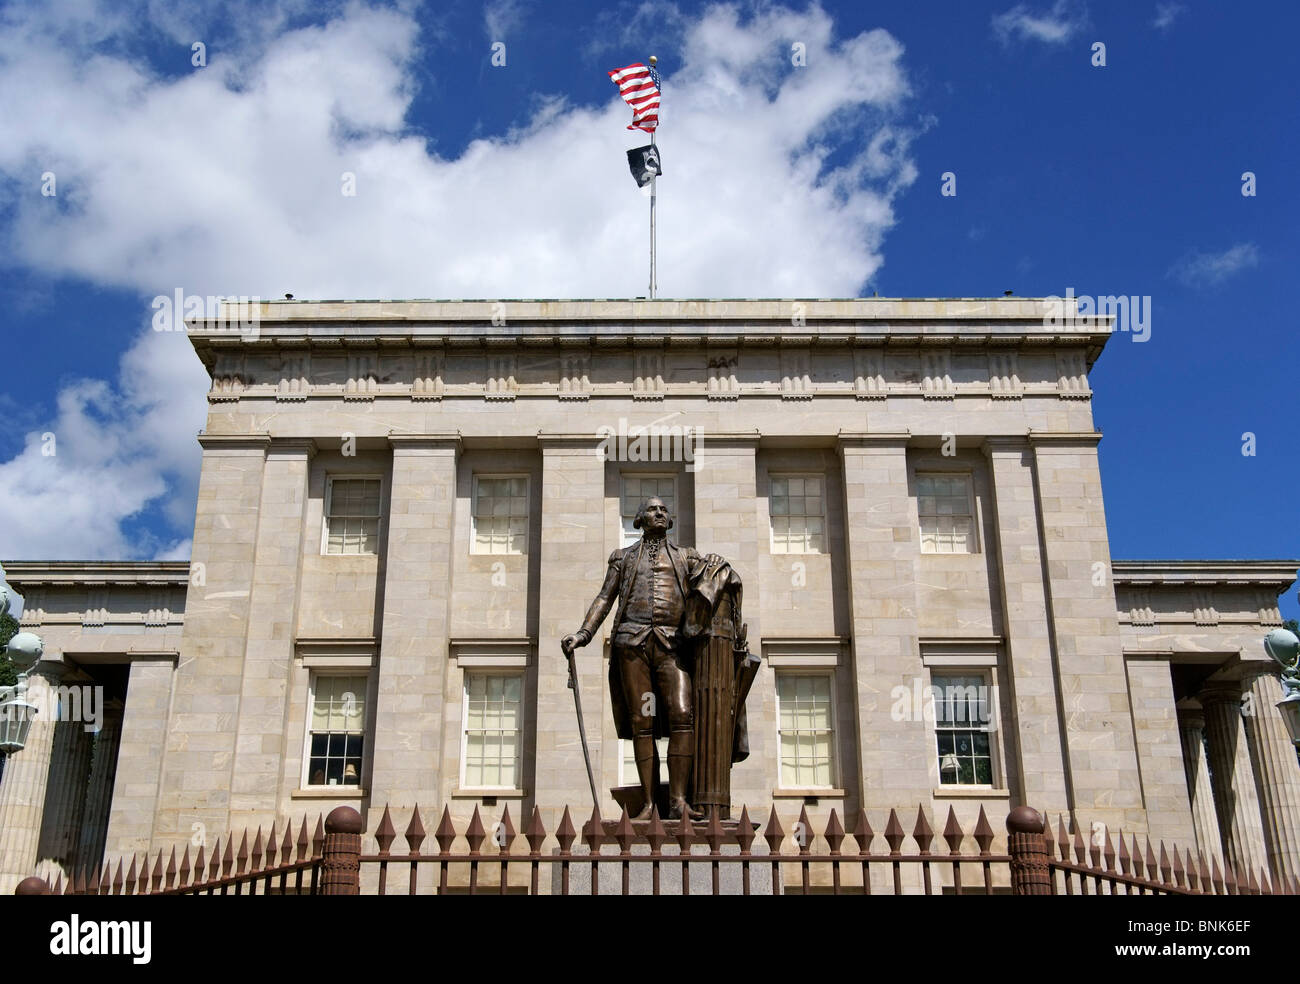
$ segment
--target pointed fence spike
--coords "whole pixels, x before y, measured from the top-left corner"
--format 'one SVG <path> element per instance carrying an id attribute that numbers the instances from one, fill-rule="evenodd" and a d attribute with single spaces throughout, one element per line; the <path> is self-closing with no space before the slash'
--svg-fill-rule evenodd
<path id="1" fill-rule="evenodd" d="M 546 837 L 546 831 L 542 820 L 540 808 L 535 805 L 531 818 L 525 828 L 524 835 L 530 847 L 530 853 L 538 855 Z"/>
<path id="2" fill-rule="evenodd" d="M 949 848 L 949 854 L 954 857 L 960 855 L 963 841 L 965 836 L 957 820 L 953 806 L 950 804 L 949 811 L 943 832 L 943 837 Z"/>
<path id="3" fill-rule="evenodd" d="M 887 824 L 883 835 L 890 847 L 890 856 L 897 856 L 901 854 L 901 845 L 905 835 L 897 816 L 895 809 L 891 808 Z"/>
<path id="4" fill-rule="evenodd" d="M 742 805 L 742 809 L 738 820 L 735 838 L 741 849 L 741 854 L 749 854 L 756 835 L 753 824 L 748 813 L 747 806 Z"/>
<path id="5" fill-rule="evenodd" d="M 391 845 L 396 837 L 396 831 L 392 821 L 390 809 L 386 803 L 381 817 L 381 821 L 375 832 L 375 839 L 378 846 L 378 852 L 380 856 L 389 856 Z"/>
<path id="6" fill-rule="evenodd" d="M 434 838 L 439 843 L 440 854 L 448 854 L 456 836 L 456 832 L 449 813 L 449 806 L 444 805 L 444 810 L 439 823 L 434 833 Z"/>
<path id="7" fill-rule="evenodd" d="M 427 835 L 422 823 L 418 803 L 414 808 L 409 822 L 403 836 L 407 844 L 408 854 L 418 854 L 422 843 Z"/>
<path id="8" fill-rule="evenodd" d="M 832 808 L 823 836 L 829 846 L 831 856 L 839 856 L 842 842 L 845 836 L 845 831 L 839 819 L 836 808 Z"/>
<path id="9" fill-rule="evenodd" d="M 994 837 L 994 832 L 989 822 L 983 805 L 981 805 L 973 836 L 979 846 L 981 856 L 989 854 L 989 849 Z"/>
<path id="10" fill-rule="evenodd" d="M 926 817 L 922 806 L 918 806 L 918 813 L 912 836 L 918 846 L 920 855 L 926 855 L 930 853 L 929 847 L 933 840 L 933 830 Z"/>

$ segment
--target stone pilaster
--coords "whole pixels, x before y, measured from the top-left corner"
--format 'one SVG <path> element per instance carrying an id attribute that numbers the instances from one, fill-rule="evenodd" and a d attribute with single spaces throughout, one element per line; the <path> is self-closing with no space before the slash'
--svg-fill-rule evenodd
<path id="1" fill-rule="evenodd" d="M 1196 832 L 1188 797 L 1182 742 L 1175 703 L 1171 666 L 1169 658 L 1150 658 L 1129 656 L 1126 660 L 1132 718 L 1143 791 L 1148 817 L 1148 833 L 1152 840 L 1187 849 L 1196 842 Z"/>
<path id="2" fill-rule="evenodd" d="M 983 448 L 989 460 L 994 503 L 1006 649 L 1007 680 L 1013 695 L 1014 721 L 1006 723 L 1015 729 L 1019 763 L 1006 763 L 1007 772 L 1015 768 L 1024 802 L 1051 813 L 1069 812 L 1068 769 L 1061 733 L 1061 703 L 1045 588 L 1046 571 L 1041 548 L 1031 452 L 1023 437 L 987 440 Z"/>
<path id="3" fill-rule="evenodd" d="M 1204 742 L 1205 720 L 1203 712 L 1187 710 L 1179 715 L 1179 722 L 1188 797 L 1195 831 L 1197 848 L 1208 859 L 1212 856 L 1222 857 L 1222 840 L 1210 780 L 1209 765 Z"/>
<path id="4" fill-rule="evenodd" d="M 396 810 L 417 805 L 436 819 L 440 810 L 441 737 L 447 672 L 456 474 L 460 445 L 459 434 L 390 435 L 393 451 L 392 484 L 382 574 L 382 634 L 379 654 L 371 781 L 371 821 L 365 829 L 372 831 L 385 804 Z"/>
<path id="5" fill-rule="evenodd" d="M 189 840 L 196 822 L 206 831 L 210 842 L 227 829 L 236 722 L 247 641 L 248 619 L 266 450 L 270 444 L 269 435 L 203 435 L 198 438 L 203 450 L 191 560 L 191 570 L 179 661 L 175 671 L 175 691 L 162 765 L 162 782 L 151 833 L 140 816 L 134 828 L 115 826 L 114 839 L 156 838 L 157 846 L 180 845 Z"/>
<path id="6" fill-rule="evenodd" d="M 588 606 L 605 576 L 609 554 L 618 543 L 608 541 L 605 519 L 605 463 L 596 451 L 600 439 L 593 435 L 543 435 L 539 437 L 542 454 L 542 494 L 539 622 L 538 635 L 536 788 L 532 796 L 548 829 L 553 831 L 565 804 L 583 804 L 588 783 L 571 691 L 567 687 L 567 664 L 560 647 L 561 638 L 578 630 Z M 581 699 L 603 816 L 617 816 L 607 780 L 618 773 L 616 761 L 605 762 L 602 732 L 608 709 L 606 671 L 602 640 L 611 623 L 607 621 L 589 645 L 576 651 Z M 586 817 L 574 816 L 576 826 Z"/>
<path id="7" fill-rule="evenodd" d="M 840 434 L 839 444 L 844 472 L 849 590 L 851 603 L 853 674 L 857 708 L 857 735 L 861 777 L 860 803 L 870 811 L 885 811 L 902 803 L 929 802 L 938 781 L 936 748 L 930 725 L 919 712 L 900 722 L 891 713 L 897 687 L 911 695 L 924 675 L 919 649 L 916 610 L 916 580 L 920 546 L 909 495 L 906 434 Z"/>
<path id="8" fill-rule="evenodd" d="M 1252 871 L 1256 873 L 1266 865 L 1266 852 L 1261 829 L 1261 815 L 1245 730 L 1242 721 L 1240 692 L 1235 684 L 1208 687 L 1198 696 L 1204 709 L 1207 728 L 1212 784 L 1225 858 L 1245 876 Z"/>
<path id="9" fill-rule="evenodd" d="M 112 856 L 146 851 L 162 846 L 153 843 L 155 813 L 158 805 L 162 768 L 157 750 L 167 741 L 173 685 L 177 671 L 174 657 L 165 654 L 150 658 L 136 658 L 131 663 L 125 704 L 117 713 L 111 736 L 117 747 L 114 777 L 109 787 L 111 802 L 99 824 L 105 847 Z M 192 835 L 195 819 L 191 819 L 172 842 L 184 842 Z M 192 739 L 201 744 L 205 736 Z"/>
<path id="10" fill-rule="evenodd" d="M 84 813 L 73 866 L 90 871 L 104 859 L 114 790 L 119 760 L 122 718 L 122 706 L 113 704 L 106 708 L 104 721 L 95 738 Z M 125 852 L 115 851 L 117 855 L 132 852 L 129 846 Z"/>
<path id="11" fill-rule="evenodd" d="M 748 627 L 748 642 L 752 653 L 761 654 L 761 620 L 759 584 L 760 554 L 769 550 L 769 531 L 758 522 L 756 453 L 759 434 L 714 434 L 705 432 L 695 474 L 695 548 L 702 554 L 717 553 L 726 558 L 743 580 L 742 616 Z M 769 716 L 775 708 L 765 675 L 761 672 L 746 704 L 750 750 L 748 761 L 732 771 L 732 802 L 738 811 L 740 804 L 766 802 L 775 783 L 775 719 Z M 810 627 L 810 634 L 830 634 L 829 626 L 821 630 Z"/>
<path id="12" fill-rule="evenodd" d="M 51 688 L 57 686 L 64 670 L 62 659 L 42 659 L 29 673 L 26 700 L 38 708 L 23 751 L 9 754 L 0 784 L 0 896 L 11 895 L 19 882 L 35 874 L 56 730 L 55 703 Z"/>
<path id="13" fill-rule="evenodd" d="M 1047 602 L 1058 662 L 1071 793 L 1079 817 L 1103 822 L 1112 828 L 1143 829 L 1148 822 L 1134 741 L 1128 687 L 1117 614 L 1097 452 L 1097 433 L 1031 433 L 1047 581 Z"/>
<path id="14" fill-rule="evenodd" d="M 1283 695 L 1276 667 L 1269 663 L 1247 663 L 1242 682 L 1251 699 L 1243 710 L 1242 716 L 1254 771 L 1270 871 L 1276 876 L 1291 879 L 1300 875 L 1300 764 L 1285 725 L 1276 707 Z"/>
<path id="15" fill-rule="evenodd" d="M 276 438 L 270 443 L 263 471 L 245 654 L 236 724 L 236 741 L 230 780 L 230 829 L 267 827 L 275 818 L 281 764 L 284 754 L 286 709 L 293 658 L 310 463 L 316 448 L 311 440 Z"/>

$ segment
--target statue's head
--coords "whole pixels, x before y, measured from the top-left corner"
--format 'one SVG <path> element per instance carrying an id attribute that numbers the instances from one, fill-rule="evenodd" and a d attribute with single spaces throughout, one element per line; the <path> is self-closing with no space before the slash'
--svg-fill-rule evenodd
<path id="1" fill-rule="evenodd" d="M 650 497 L 642 502 L 636 514 L 633 524 L 634 529 L 643 530 L 653 535 L 663 535 L 673 527 L 673 519 L 665 503 L 658 497 Z"/>

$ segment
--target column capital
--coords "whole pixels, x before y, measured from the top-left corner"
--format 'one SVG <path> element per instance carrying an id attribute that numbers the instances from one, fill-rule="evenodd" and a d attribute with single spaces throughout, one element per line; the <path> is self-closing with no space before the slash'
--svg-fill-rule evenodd
<path id="1" fill-rule="evenodd" d="M 911 431 L 883 433 L 851 432 L 841 430 L 837 436 L 838 447 L 842 454 L 850 451 L 897 450 L 905 450 L 912 439 Z"/>
<path id="2" fill-rule="evenodd" d="M 388 443 L 394 453 L 417 453 L 423 451 L 447 451 L 458 452 L 461 448 L 461 436 L 458 430 L 454 431 L 423 434 L 397 433 L 390 432 L 387 437 Z"/>
<path id="3" fill-rule="evenodd" d="M 197 439 L 204 451 L 249 452 L 264 453 L 271 446 L 272 438 L 268 432 L 247 434 L 216 434 L 200 433 Z"/>
<path id="4" fill-rule="evenodd" d="M 1031 445 L 1028 435 L 990 435 L 985 438 L 981 445 L 981 449 L 986 456 L 990 457 L 996 454 L 1021 454 L 1030 449 Z"/>
<path id="5" fill-rule="evenodd" d="M 267 452 L 267 456 L 296 457 L 304 456 L 309 460 L 314 457 L 317 451 L 316 441 L 312 438 L 294 437 L 271 437 Z"/>
<path id="6" fill-rule="evenodd" d="M 1235 680 L 1226 682 L 1207 684 L 1196 696 L 1205 709 L 1214 704 L 1226 703 L 1240 705 L 1242 693 L 1240 686 Z"/>
<path id="7" fill-rule="evenodd" d="M 1028 443 L 1037 450 L 1054 450 L 1069 451 L 1084 448 L 1096 448 L 1102 438 L 1101 432 L 1067 432 L 1035 431 L 1031 429 L 1027 436 Z"/>

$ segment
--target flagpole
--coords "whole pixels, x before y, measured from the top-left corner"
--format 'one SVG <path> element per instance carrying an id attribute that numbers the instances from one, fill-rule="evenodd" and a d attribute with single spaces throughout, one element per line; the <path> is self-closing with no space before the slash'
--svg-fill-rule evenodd
<path id="1" fill-rule="evenodd" d="M 651 178 L 650 211 L 650 270 L 649 299 L 655 299 L 657 288 L 656 265 L 656 226 L 655 219 L 657 178 L 657 174 Z M 649 62 L 652 71 L 657 61 L 657 56 L 650 55 Z M 655 135 L 656 128 L 651 130 L 651 146 L 655 148 Z"/>

